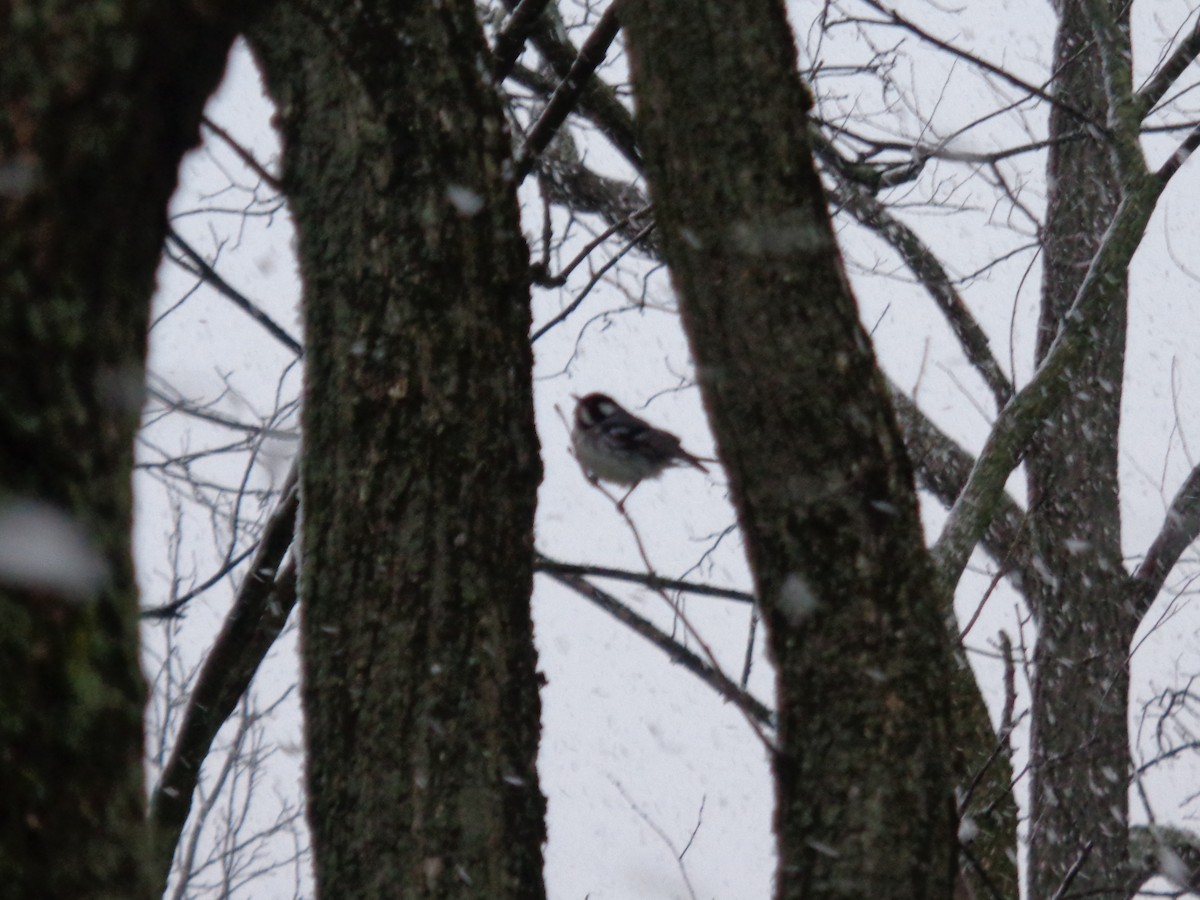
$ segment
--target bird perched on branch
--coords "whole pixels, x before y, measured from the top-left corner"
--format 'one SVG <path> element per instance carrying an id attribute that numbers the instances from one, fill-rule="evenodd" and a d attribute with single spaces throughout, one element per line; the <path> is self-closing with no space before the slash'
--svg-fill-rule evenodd
<path id="1" fill-rule="evenodd" d="M 582 397 L 577 397 L 572 434 L 572 441 L 577 459 L 592 481 L 598 479 L 630 487 L 618 505 L 620 509 L 638 484 L 645 479 L 659 477 L 668 467 L 688 465 L 707 473 L 704 463 L 716 461 L 697 457 L 682 448 L 680 439 L 672 433 L 656 428 L 628 411 L 604 394 L 592 393 Z"/>

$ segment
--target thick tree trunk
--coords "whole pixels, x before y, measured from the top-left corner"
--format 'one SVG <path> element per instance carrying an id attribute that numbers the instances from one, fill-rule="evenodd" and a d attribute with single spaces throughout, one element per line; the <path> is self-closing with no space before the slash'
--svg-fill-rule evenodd
<path id="1" fill-rule="evenodd" d="M 544 804 L 535 767 L 540 706 L 529 606 L 534 503 L 541 472 L 532 413 L 528 258 L 507 163 L 510 145 L 490 83 L 485 48 L 470 0 L 441 3 L 332 3 L 313 13 L 288 2 L 253 30 L 254 44 L 279 107 L 285 146 L 284 180 L 298 227 L 307 338 L 302 485 L 301 582 L 304 700 L 307 723 L 309 810 L 318 885 L 323 897 L 541 898 Z"/>
<path id="2" fill-rule="evenodd" d="M 910 469 L 877 367 L 842 270 L 824 198 L 805 138 L 807 101 L 782 4 L 772 1 L 679 0 L 669 5 L 631 0 L 621 11 L 629 43 L 640 133 L 654 207 L 721 454 L 728 469 L 778 671 L 779 744 L 775 757 L 779 865 L 778 898 L 948 897 L 951 893 L 955 848 L 948 686 L 950 665 L 947 633 L 923 541 Z"/>
<path id="3" fill-rule="evenodd" d="M 1127 278 L 1105 280 L 1095 288 L 1106 293 L 1087 368 L 1035 440 L 1028 455 L 1030 530 L 1036 577 L 1024 586 L 1038 623 L 1033 702 L 1029 887 L 1030 897 L 1052 897 L 1077 865 L 1069 893 L 1099 897 L 1123 897 L 1127 894 L 1128 780 L 1131 763 L 1128 739 L 1128 650 L 1137 621 L 1123 603 L 1125 586 L 1118 493 L 1118 442 L 1127 306 Z M 1104 124 L 1107 105 L 1101 63 L 1083 0 L 1063 3 L 1055 50 L 1055 95 L 1069 100 L 1071 111 L 1055 105 L 1050 114 L 1049 198 L 1045 233 L 1043 296 L 1038 346 L 1039 362 L 1060 329 L 1122 196 L 1108 143 L 1074 111 Z"/>
<path id="4" fill-rule="evenodd" d="M 196 140 L 202 105 L 221 75 L 233 31 L 180 5 L 130 1 L 113 3 L 0 3 L 0 373 L 0 571 L 0 793 L 4 807 L 0 836 L 0 883 L 9 897 L 150 897 L 158 890 L 150 876 L 142 762 L 144 685 L 138 660 L 137 595 L 130 552 L 132 444 L 140 413 L 147 315 L 179 159 Z"/>

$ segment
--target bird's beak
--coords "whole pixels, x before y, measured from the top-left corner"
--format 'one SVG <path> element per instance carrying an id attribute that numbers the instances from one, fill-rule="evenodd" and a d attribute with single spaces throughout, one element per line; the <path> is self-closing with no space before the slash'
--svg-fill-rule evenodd
<path id="1" fill-rule="evenodd" d="M 577 402 L 581 400 L 582 399 L 579 395 L 573 394 L 571 394 L 572 399 L 576 400 Z"/>

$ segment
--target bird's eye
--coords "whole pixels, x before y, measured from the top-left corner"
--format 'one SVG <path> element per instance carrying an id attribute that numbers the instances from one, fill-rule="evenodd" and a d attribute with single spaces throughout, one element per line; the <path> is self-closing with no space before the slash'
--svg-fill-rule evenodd
<path id="1" fill-rule="evenodd" d="M 617 409 L 615 404 L 606 400 L 602 400 L 597 403 L 597 408 L 601 415 L 605 417 L 609 417 L 616 413 Z"/>

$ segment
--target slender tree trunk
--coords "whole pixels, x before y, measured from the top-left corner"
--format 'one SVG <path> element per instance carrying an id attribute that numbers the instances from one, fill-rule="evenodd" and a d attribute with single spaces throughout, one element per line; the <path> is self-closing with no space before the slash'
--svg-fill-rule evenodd
<path id="1" fill-rule="evenodd" d="M 180 157 L 195 142 L 203 102 L 221 78 L 232 30 L 177 5 L 130 1 L 110 3 L 0 3 L 0 697 L 0 883 L 5 897 L 152 897 L 144 797 L 142 716 L 145 690 L 138 659 L 137 596 L 130 551 L 132 444 L 139 418 L 149 303 Z"/>
<path id="2" fill-rule="evenodd" d="M 285 146 L 284 180 L 298 227 L 307 341 L 301 507 L 301 583 L 304 701 L 307 724 L 309 808 L 318 886 L 323 897 L 541 898 L 544 804 L 535 767 L 540 706 L 529 606 L 534 503 L 541 472 L 532 413 L 528 259 L 508 168 L 510 144 L 491 85 L 485 48 L 471 0 L 441 3 L 331 3 L 317 9 L 287 2 L 253 30 L 253 41 L 279 109 Z"/>
<path id="3" fill-rule="evenodd" d="M 805 138 L 808 97 L 797 75 L 795 53 L 782 4 L 769 0 L 735 3 L 680 0 L 669 5 L 631 0 L 621 11 L 629 43 L 639 127 L 653 203 L 704 394 L 737 505 L 778 672 L 777 833 L 779 849 L 778 898 L 949 897 L 956 854 L 950 757 L 948 638 L 923 541 L 910 469 L 877 367 L 842 270 L 821 186 Z"/>
<path id="4" fill-rule="evenodd" d="M 1032 552 L 1038 577 L 1024 587 L 1038 624 L 1033 702 L 1029 885 L 1030 897 L 1051 898 L 1077 866 L 1069 893 L 1099 897 L 1123 897 L 1127 894 L 1128 780 L 1131 763 L 1128 740 L 1128 668 L 1126 660 L 1136 620 L 1124 603 L 1125 571 L 1122 559 L 1118 471 L 1118 442 L 1127 306 L 1127 278 L 1102 282 L 1104 316 L 1094 331 L 1095 343 L 1085 373 L 1037 436 L 1027 457 Z M 1038 345 L 1039 362 L 1055 338 L 1120 201 L 1120 188 L 1108 144 L 1079 114 L 1104 124 L 1107 104 L 1100 60 L 1083 0 L 1066 0 L 1055 46 L 1055 95 L 1070 101 L 1070 110 L 1054 105 L 1050 115 L 1049 199 L 1045 231 L 1043 295 Z"/>

